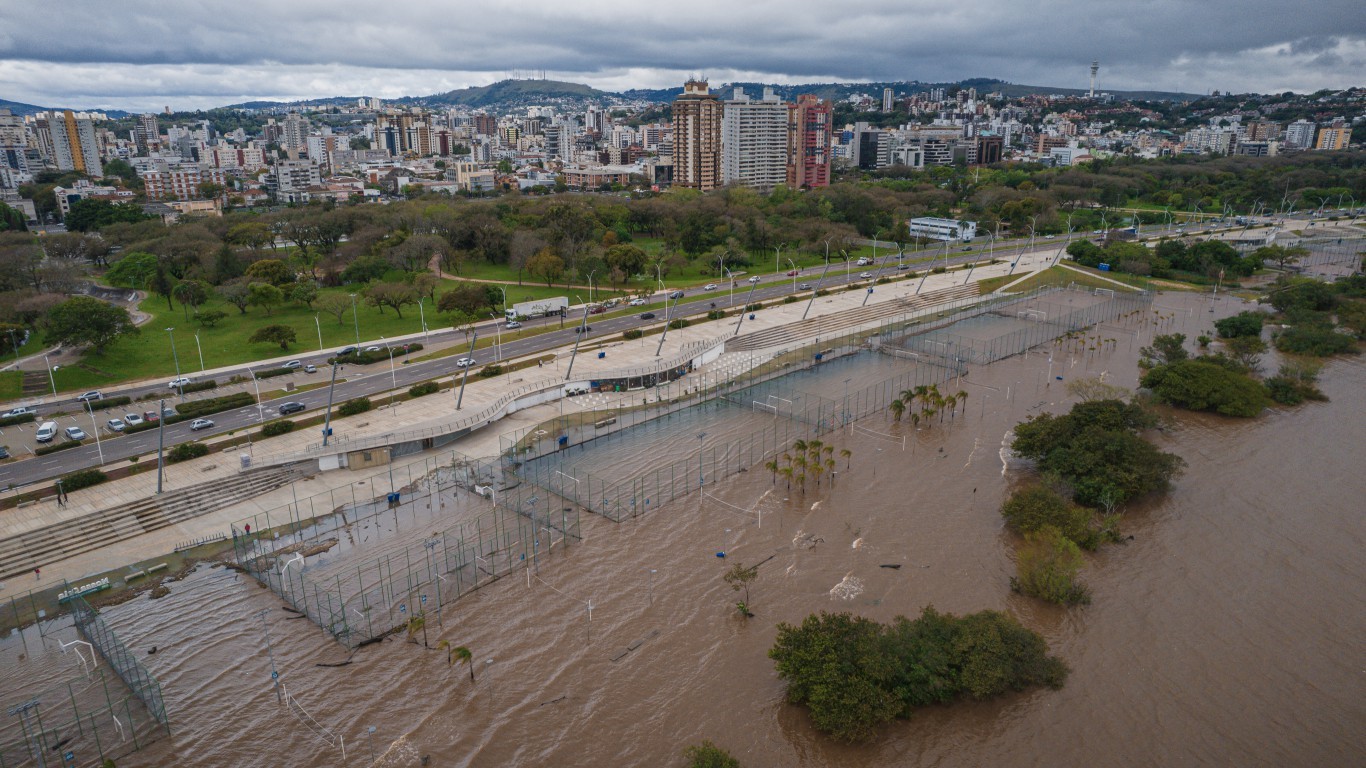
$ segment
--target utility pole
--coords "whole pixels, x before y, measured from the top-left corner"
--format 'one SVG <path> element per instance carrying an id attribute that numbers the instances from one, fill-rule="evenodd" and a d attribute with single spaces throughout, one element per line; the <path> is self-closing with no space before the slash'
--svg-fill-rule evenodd
<path id="1" fill-rule="evenodd" d="M 156 493 L 159 495 L 163 492 L 164 458 L 164 398 L 159 400 L 158 411 L 158 441 L 157 464 L 157 489 Z"/>
<path id="2" fill-rule="evenodd" d="M 271 668 L 271 676 L 277 697 L 277 702 L 282 703 L 282 697 L 281 693 L 278 673 L 273 656 L 273 650 L 269 636 L 267 623 L 265 617 L 268 610 L 263 608 L 257 614 L 262 622 L 263 632 L 267 647 Z"/>

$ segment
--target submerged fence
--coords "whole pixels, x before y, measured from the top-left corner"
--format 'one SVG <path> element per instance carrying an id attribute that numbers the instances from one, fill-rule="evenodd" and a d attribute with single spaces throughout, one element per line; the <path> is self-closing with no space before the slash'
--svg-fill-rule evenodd
<path id="1" fill-rule="evenodd" d="M 965 311 L 931 327 L 898 327 L 892 324 L 885 325 L 880 347 L 890 354 L 948 361 L 955 365 L 983 365 L 1015 355 L 1068 334 L 1135 312 L 1145 311 L 1154 302 L 1151 292 L 1118 292 L 1104 288 L 1084 289 L 1070 288 L 1046 288 L 1016 298 Z"/>
<path id="2" fill-rule="evenodd" d="M 4 706 L 6 719 L 0 722 L 0 766 L 96 766 L 137 751 L 170 732 L 160 686 L 84 599 L 76 598 L 72 607 L 74 626 L 87 641 L 68 642 L 60 638 L 73 627 L 64 617 L 43 632 L 38 654 L 53 653 L 54 640 L 82 674 L 59 682 L 37 679 L 51 674 L 52 664 L 39 662 L 31 671 L 19 665 L 7 669 Z"/>
<path id="3" fill-rule="evenodd" d="M 522 567 L 539 568 L 548 557 L 580 537 L 578 508 L 560 503 L 541 492 L 509 483 L 496 460 L 476 461 L 452 451 L 446 461 L 417 465 L 429 471 L 414 478 L 408 468 L 408 482 L 380 495 L 351 486 L 348 494 L 326 493 L 232 525 L 235 558 L 240 566 L 346 646 L 354 647 L 411 624 L 415 617 L 443 622 L 443 608 L 462 596 Z M 383 473 L 371 479 L 383 481 Z"/>

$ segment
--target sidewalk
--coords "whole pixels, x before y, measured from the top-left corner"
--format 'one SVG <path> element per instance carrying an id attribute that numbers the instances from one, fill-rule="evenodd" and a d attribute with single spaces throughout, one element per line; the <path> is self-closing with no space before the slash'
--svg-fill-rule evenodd
<path id="1" fill-rule="evenodd" d="M 561 413 L 607 406 L 642 396 L 637 391 L 565 398 L 517 411 L 442 448 L 396 460 L 392 465 L 355 470 L 333 470 L 174 526 L 117 543 L 102 550 L 43 567 L 43 583 L 74 579 L 172 551 L 178 542 L 224 533 L 229 523 L 310 496 L 417 463 L 427 461 L 431 455 L 453 449 L 473 458 L 495 457 L 500 451 L 499 436 L 547 420 Z M 332 422 L 334 438 L 343 443 L 396 432 L 435 427 L 495 403 L 509 390 L 537 380 L 563 381 L 567 370 L 570 346 L 557 349 L 555 365 L 526 369 L 485 380 L 470 374 L 459 413 L 454 409 L 461 373 L 454 373 L 456 388 Z M 619 336 L 594 340 L 582 345 L 573 366 L 573 381 L 590 380 L 597 374 L 628 368 L 646 368 L 731 337 L 735 331 L 735 317 L 670 330 L 658 358 L 654 352 L 661 342 L 658 334 L 627 342 Z M 153 467 L 143 473 L 71 493 L 66 507 L 58 508 L 53 497 L 24 508 L 0 511 L 0 539 L 154 495 L 157 475 Z M 184 488 L 239 474 L 242 455 L 298 453 L 322 439 L 316 426 L 247 446 L 239 446 L 165 468 L 164 489 Z M 876 286 L 868 305 L 928 292 L 964 284 L 964 270 L 921 278 L 911 279 Z M 717 359 L 669 386 L 679 394 L 699 385 L 703 377 L 720 375 L 728 379 L 769 358 L 758 353 Z M 743 322 L 741 334 L 784 326 L 800 320 L 808 305 L 806 300 L 764 308 Z M 809 317 L 830 317 L 863 304 L 864 290 L 840 291 L 815 299 Z M 1051 265 L 1056 249 L 1046 249 L 1021 257 L 1014 274 L 1021 275 Z M 1009 263 L 977 267 L 972 274 L 974 281 L 1009 273 Z M 40 583 L 23 581 L 7 583 L 1 591 L 28 590 Z M 833 321 L 824 333 L 850 331 Z M 879 320 L 862 324 L 875 327 Z"/>

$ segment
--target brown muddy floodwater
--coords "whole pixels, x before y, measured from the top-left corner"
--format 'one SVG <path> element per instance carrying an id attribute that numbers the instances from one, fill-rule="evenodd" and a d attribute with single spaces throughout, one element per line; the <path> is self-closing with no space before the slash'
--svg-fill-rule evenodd
<path id="1" fill-rule="evenodd" d="M 349 655 L 308 620 L 290 620 L 276 596 L 230 570 L 204 568 L 157 601 L 141 599 L 103 613 L 133 649 L 160 646 L 145 662 L 163 685 L 174 733 L 119 766 L 320 766 L 418 765 L 425 754 L 433 766 L 682 766 L 682 748 L 709 738 L 751 768 L 758 766 L 1193 765 L 1360 765 L 1366 752 L 1366 690 L 1362 676 L 1362 638 L 1366 636 L 1362 509 L 1366 488 L 1355 452 L 1366 432 L 1366 365 L 1355 359 L 1331 362 L 1320 381 L 1332 402 L 1270 412 L 1253 421 L 1177 413 L 1157 441 L 1190 465 L 1170 495 L 1125 509 L 1123 528 L 1134 540 L 1091 556 L 1083 574 L 1095 598 L 1091 606 L 1063 611 L 1008 592 L 1016 540 L 1002 528 L 998 507 L 1024 470 L 1004 471 L 999 449 L 1007 429 L 1029 414 L 1069 407 L 1063 383 L 1045 377 L 1099 375 L 1132 387 L 1137 349 L 1153 331 L 1117 328 L 1113 351 L 1079 357 L 1033 353 L 972 370 L 957 388 L 970 392 L 965 411 L 919 432 L 878 415 L 860 421 L 866 429 L 911 437 L 907 445 L 861 433 L 827 438 L 854 453 L 834 479 L 801 493 L 757 467 L 708 491 L 742 511 L 763 509 L 763 520 L 695 495 L 619 525 L 585 513 L 584 540 L 533 575 L 515 574 L 456 603 L 428 635 L 472 650 L 476 683 L 462 664 L 448 668 L 445 653 L 394 639 L 356 651 L 348 666 L 318 667 Z M 797 622 L 815 610 L 847 610 L 885 621 L 929 605 L 952 612 L 1005 609 L 1042 634 L 1073 669 L 1065 688 L 923 710 L 864 745 L 839 745 L 813 731 L 802 709 L 788 706 L 767 654 L 779 622 Z M 314 720 L 345 740 L 346 759 L 275 698 L 260 619 L 264 607 L 280 678 Z M 1202 333 L 1209 326 L 1208 298 L 1161 296 L 1171 316 L 1162 332 Z M 768 557 L 751 592 L 752 620 L 738 618 L 721 573 L 734 562 L 756 563 Z M 671 459 L 671 446 L 641 446 Z"/>

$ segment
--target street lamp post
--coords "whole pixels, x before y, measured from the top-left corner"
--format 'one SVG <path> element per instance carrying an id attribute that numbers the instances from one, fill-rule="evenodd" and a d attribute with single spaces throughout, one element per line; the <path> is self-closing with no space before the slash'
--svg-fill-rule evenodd
<path id="1" fill-rule="evenodd" d="M 424 343 L 429 343 L 428 328 L 425 322 L 425 314 L 423 304 L 425 297 L 419 297 L 419 303 L 420 323 L 424 336 Z"/>
<path id="2" fill-rule="evenodd" d="M 785 244 L 780 244 L 775 247 L 775 273 L 780 270 L 780 263 L 781 251 Z"/>
<path id="3" fill-rule="evenodd" d="M 173 327 L 169 327 L 165 329 L 170 337 L 170 341 L 173 353 L 173 358 L 175 362 L 176 376 L 178 382 L 182 378 L 178 362 L 178 356 L 174 342 Z M 178 383 L 177 389 L 180 398 L 183 400 L 183 383 Z"/>
<path id="4" fill-rule="evenodd" d="M 55 385 L 55 378 L 53 371 L 48 355 L 43 355 L 49 376 L 51 388 L 54 396 L 57 394 L 57 389 Z"/>
<path id="5" fill-rule="evenodd" d="M 706 432 L 700 432 L 697 436 L 699 440 L 699 489 L 705 485 L 705 478 L 703 460 L 703 441 L 707 434 Z"/>
<path id="6" fill-rule="evenodd" d="M 98 424 L 94 415 L 92 401 L 86 399 L 85 403 L 92 422 L 92 430 L 95 436 L 101 466 L 104 464 L 104 460 Z"/>
<path id="7" fill-rule="evenodd" d="M 324 349 L 319 317 L 316 313 L 314 317 L 315 321 L 315 326 L 317 333 L 320 353 Z"/>
<path id="8" fill-rule="evenodd" d="M 13 329 L 9 329 L 8 332 L 15 355 L 16 365 L 20 362 L 19 345 L 16 339 L 15 332 Z"/>
<path id="9" fill-rule="evenodd" d="M 380 336 L 381 340 L 388 352 L 391 370 L 391 381 L 393 391 L 397 391 L 396 372 L 393 359 L 393 353 L 392 346 L 388 344 L 384 336 Z M 396 407 L 397 399 L 391 391 L 390 401 L 392 411 Z"/>
<path id="10" fill-rule="evenodd" d="M 259 387 L 259 380 L 250 366 L 247 367 L 248 373 L 253 382 L 255 391 L 258 408 L 258 421 L 264 422 L 264 417 L 262 400 Z"/>
<path id="11" fill-rule="evenodd" d="M 357 294 L 351 293 L 349 295 L 351 299 L 353 314 L 353 321 L 355 332 L 355 343 L 358 348 L 360 344 L 360 341 L 358 323 L 357 307 L 356 302 Z"/>
<path id="12" fill-rule="evenodd" d="M 796 267 L 794 262 L 789 258 L 787 260 L 792 271 L 793 284 L 793 288 L 794 294 L 797 289 L 797 273 L 798 271 Z"/>
<path id="13" fill-rule="evenodd" d="M 201 373 L 205 372 L 205 367 L 200 339 L 198 332 L 196 332 L 194 336 L 196 341 L 196 344 L 199 360 L 201 364 Z"/>
<path id="14" fill-rule="evenodd" d="M 495 362 L 501 362 L 501 324 L 498 322 L 496 314 L 490 313 L 494 320 L 494 325 L 496 334 L 495 349 Z"/>
<path id="15" fill-rule="evenodd" d="M 590 305 L 593 301 L 593 280 L 596 270 L 591 270 L 588 276 L 589 300 Z"/>

